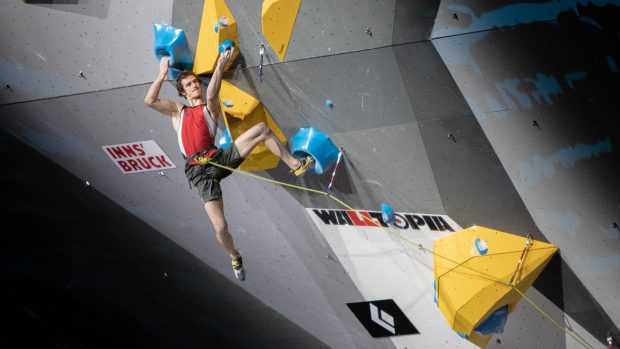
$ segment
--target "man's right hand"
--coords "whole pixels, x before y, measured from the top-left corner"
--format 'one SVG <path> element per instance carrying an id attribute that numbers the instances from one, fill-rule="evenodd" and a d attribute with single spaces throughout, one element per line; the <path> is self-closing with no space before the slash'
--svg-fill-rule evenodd
<path id="1" fill-rule="evenodd" d="M 165 77 L 167 76 L 169 68 L 170 57 L 169 56 L 165 56 L 161 58 L 160 63 L 160 77 L 166 78 Z"/>

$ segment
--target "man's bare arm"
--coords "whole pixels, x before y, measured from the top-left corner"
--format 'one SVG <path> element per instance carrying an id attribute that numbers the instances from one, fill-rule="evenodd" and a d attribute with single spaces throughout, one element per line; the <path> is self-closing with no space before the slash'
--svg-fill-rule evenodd
<path id="1" fill-rule="evenodd" d="M 219 100 L 219 95 L 224 67 L 225 65 L 232 56 L 234 48 L 224 51 L 219 57 L 216 66 L 216 68 L 213 73 L 211 79 L 207 88 L 206 96 L 207 102 L 207 108 L 213 120 L 217 123 L 221 110 Z"/>
<path id="2" fill-rule="evenodd" d="M 180 104 L 170 100 L 164 99 L 159 99 L 159 95 L 162 84 L 166 77 L 168 72 L 169 57 L 162 57 L 160 64 L 160 72 L 159 74 L 150 87 L 145 98 L 145 104 L 163 114 L 171 116 L 177 116 L 181 106 Z"/>

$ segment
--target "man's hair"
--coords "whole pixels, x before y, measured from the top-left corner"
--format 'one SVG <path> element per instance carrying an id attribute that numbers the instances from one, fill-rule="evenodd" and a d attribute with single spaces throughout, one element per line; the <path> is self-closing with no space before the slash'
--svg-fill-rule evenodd
<path id="1" fill-rule="evenodd" d="M 176 88 L 179 96 L 181 97 L 185 97 L 183 94 L 184 90 L 182 84 L 182 80 L 190 76 L 196 76 L 197 78 L 197 75 L 190 71 L 184 70 L 180 72 L 180 73 L 176 80 Z"/>

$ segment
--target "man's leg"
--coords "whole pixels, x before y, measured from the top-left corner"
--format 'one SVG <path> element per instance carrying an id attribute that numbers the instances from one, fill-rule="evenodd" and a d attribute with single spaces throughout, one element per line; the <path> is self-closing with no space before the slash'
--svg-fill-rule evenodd
<path id="1" fill-rule="evenodd" d="M 216 232 L 216 237 L 218 241 L 228 252 L 232 260 L 232 267 L 235 274 L 236 278 L 242 281 L 245 280 L 245 270 L 243 266 L 243 262 L 240 254 L 234 245 L 232 237 L 228 231 L 227 223 L 224 215 L 223 204 L 223 199 L 219 199 L 215 200 L 211 200 L 205 203 L 205 209 L 212 222 Z"/>
<path id="2" fill-rule="evenodd" d="M 226 218 L 224 216 L 223 199 L 221 199 L 208 201 L 204 206 L 206 211 L 214 227 L 216 234 L 217 241 L 226 249 L 232 259 L 239 257 L 240 255 L 238 251 L 234 246 L 233 239 L 228 230 Z"/>
<path id="3" fill-rule="evenodd" d="M 264 142 L 269 151 L 283 160 L 290 169 L 297 169 L 301 164 L 299 160 L 292 156 L 286 148 L 264 122 L 260 122 L 252 127 L 242 134 L 235 140 L 235 144 L 241 157 L 246 158 L 249 153 L 261 142 Z"/>

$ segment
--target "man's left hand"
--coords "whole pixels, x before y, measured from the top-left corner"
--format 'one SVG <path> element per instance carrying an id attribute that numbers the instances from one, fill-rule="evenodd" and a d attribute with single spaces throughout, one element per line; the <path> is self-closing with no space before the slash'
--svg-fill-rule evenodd
<path id="1" fill-rule="evenodd" d="M 229 61 L 232 56 L 234 51 L 234 47 L 231 48 L 226 50 L 222 53 L 220 55 L 218 59 L 218 66 L 219 66 L 223 68 L 228 61 Z"/>

